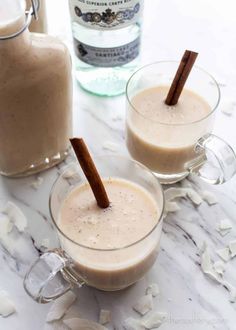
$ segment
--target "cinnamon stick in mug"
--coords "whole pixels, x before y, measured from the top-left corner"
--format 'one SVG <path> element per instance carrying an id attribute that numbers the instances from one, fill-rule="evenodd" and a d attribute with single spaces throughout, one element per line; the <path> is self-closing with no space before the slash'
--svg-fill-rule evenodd
<path id="1" fill-rule="evenodd" d="M 185 84 L 190 73 L 192 69 L 196 59 L 198 55 L 198 53 L 192 51 L 186 50 L 182 58 L 175 76 L 167 96 L 165 102 L 168 106 L 176 105 L 178 101 Z"/>
<path id="2" fill-rule="evenodd" d="M 91 156 L 85 143 L 82 138 L 71 138 L 70 141 L 81 167 L 89 183 L 97 202 L 98 206 L 101 208 L 105 208 L 109 207 L 110 203 L 104 186 L 100 176 L 98 172 Z"/>

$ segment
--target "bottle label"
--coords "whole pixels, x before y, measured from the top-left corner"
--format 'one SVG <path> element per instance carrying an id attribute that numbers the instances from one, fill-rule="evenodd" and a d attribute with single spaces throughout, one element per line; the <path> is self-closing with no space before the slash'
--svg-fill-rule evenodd
<path id="1" fill-rule="evenodd" d="M 70 0 L 70 9 L 72 21 L 76 22 L 81 25 L 91 28 L 96 29 L 117 29 L 128 26 L 137 22 L 141 14 L 143 7 L 143 0 L 118 0 L 120 1 L 102 0 Z"/>
<path id="2" fill-rule="evenodd" d="M 131 42 L 125 45 L 117 47 L 111 48 L 104 48 L 94 47 L 83 43 L 74 38 L 74 42 L 75 50 L 77 57 L 82 61 L 88 64 L 100 67 L 110 67 L 121 66 L 126 64 L 132 61 L 139 56 L 140 40 L 140 36 L 138 38 Z"/>

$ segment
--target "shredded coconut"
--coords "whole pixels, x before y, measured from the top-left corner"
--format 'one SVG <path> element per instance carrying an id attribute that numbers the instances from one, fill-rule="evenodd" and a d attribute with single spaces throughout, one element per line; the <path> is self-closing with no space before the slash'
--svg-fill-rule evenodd
<path id="1" fill-rule="evenodd" d="M 229 243 L 229 247 L 231 255 L 230 254 L 231 258 L 234 258 L 236 255 L 236 240 L 233 240 L 235 241 L 232 241 Z"/>
<path id="2" fill-rule="evenodd" d="M 233 285 L 219 277 L 216 271 L 214 270 L 216 269 L 215 266 L 216 262 L 214 265 L 214 269 L 212 272 L 212 264 L 208 251 L 207 245 L 205 243 L 204 246 L 202 256 L 202 268 L 203 272 L 218 283 L 224 286 L 229 290 L 230 296 L 230 302 L 235 303 L 236 301 L 236 289 Z M 229 253 L 229 251 L 226 252 L 226 254 L 224 250 L 223 255 L 224 257 L 228 255 Z M 221 265 L 220 270 L 221 272 L 225 270 L 221 268 L 223 268 Z M 221 250 L 223 250 L 230 249 L 228 248 L 224 249 Z M 217 252 L 220 250 L 216 251 Z"/>
<path id="3" fill-rule="evenodd" d="M 187 195 L 195 205 L 199 206 L 202 202 L 202 198 L 201 197 L 197 192 L 190 188 L 186 188 L 187 192 Z"/>
<path id="4" fill-rule="evenodd" d="M 78 168 L 77 164 L 73 163 L 71 164 L 65 168 L 65 166 L 62 170 L 64 171 L 63 175 L 62 175 L 64 179 L 68 179 L 79 178 L 80 180 L 80 174 L 79 176 Z"/>
<path id="5" fill-rule="evenodd" d="M 104 325 L 108 323 L 110 323 L 111 319 L 111 312 L 108 310 L 101 309 L 100 311 L 99 322 L 100 324 Z"/>
<path id="6" fill-rule="evenodd" d="M 206 244 L 205 244 L 203 248 L 203 251 L 201 257 L 201 267 L 204 274 L 205 274 L 212 279 L 216 281 L 220 280 L 219 279 L 219 276 L 215 270 L 214 270 L 212 261 L 210 257 L 209 250 Z"/>
<path id="7" fill-rule="evenodd" d="M 46 320 L 48 322 L 50 322 L 61 319 L 66 312 L 76 299 L 76 295 L 71 291 L 69 291 L 61 297 L 56 300 L 51 307 L 48 313 Z"/>
<path id="8" fill-rule="evenodd" d="M 151 284 L 147 287 L 146 292 L 146 294 L 150 294 L 154 297 L 155 297 L 160 294 L 160 290 L 158 284 L 154 283 L 152 284 Z"/>
<path id="9" fill-rule="evenodd" d="M 167 317 L 167 313 L 163 312 L 154 312 L 150 313 L 146 316 L 144 318 L 141 322 L 141 323 L 145 328 L 146 329 L 154 329 L 159 328 L 166 319 Z"/>
<path id="10" fill-rule="evenodd" d="M 16 312 L 15 306 L 13 302 L 9 297 L 8 293 L 6 291 L 0 290 L 0 315 L 2 315 L 4 317 L 10 316 L 12 314 Z"/>
<path id="11" fill-rule="evenodd" d="M 175 202 L 173 202 L 167 201 L 165 207 L 165 212 L 168 213 L 172 213 L 180 210 L 181 209 L 177 203 Z"/>
<path id="12" fill-rule="evenodd" d="M 140 320 L 132 318 L 133 317 L 131 317 L 127 318 L 124 322 L 123 325 L 126 330 L 145 330 L 145 327 L 142 325 Z"/>
<path id="13" fill-rule="evenodd" d="M 220 234 L 222 236 L 224 236 L 228 234 L 232 229 L 232 225 L 229 219 L 225 219 L 221 220 L 221 222 L 217 224 L 216 229 Z"/>
<path id="14" fill-rule="evenodd" d="M 41 185 L 42 185 L 43 181 L 44 181 L 42 177 L 37 177 L 35 181 L 33 181 L 30 185 L 33 189 L 38 190 Z"/>
<path id="15" fill-rule="evenodd" d="M 220 109 L 221 107 L 221 112 L 225 114 L 226 115 L 231 116 L 235 110 L 235 105 L 236 105 L 235 101 L 231 99 L 228 99 L 226 100 L 221 104 Z"/>
<path id="16" fill-rule="evenodd" d="M 231 303 L 235 303 L 236 301 L 236 287 L 235 287 L 228 282 L 227 281 L 223 281 L 222 284 L 223 285 L 229 290 L 230 297 L 230 301 Z"/>
<path id="17" fill-rule="evenodd" d="M 204 201 L 206 201 L 209 205 L 213 205 L 218 203 L 218 201 L 216 197 L 212 192 L 208 191 L 203 191 L 202 193 L 202 197 Z"/>
<path id="18" fill-rule="evenodd" d="M 1 215 L 0 213 L 0 239 L 2 239 L 8 234 L 12 231 L 13 227 L 13 223 L 10 220 L 8 216 L 4 215 Z"/>
<path id="19" fill-rule="evenodd" d="M 25 216 L 21 210 L 17 205 L 10 201 L 8 201 L 2 212 L 3 213 L 9 217 L 10 222 L 14 224 L 20 232 L 22 232 L 26 229 L 27 225 L 27 220 Z"/>
<path id="20" fill-rule="evenodd" d="M 172 187 L 170 188 L 166 190 L 165 189 L 164 195 L 165 193 L 165 198 L 167 201 L 171 201 L 176 198 L 182 197 L 186 197 L 186 188 L 176 188 Z"/>
<path id="21" fill-rule="evenodd" d="M 44 329 L 45 330 L 67 330 L 69 329 L 65 324 L 60 321 L 59 322 L 57 321 L 53 321 L 55 322 L 47 323 L 45 324 Z"/>
<path id="22" fill-rule="evenodd" d="M 69 319 L 63 320 L 64 324 L 65 324 L 72 330 L 108 330 L 102 325 L 97 323 L 86 319 L 76 318 L 71 318 L 73 319 Z"/>
<path id="23" fill-rule="evenodd" d="M 219 260 L 215 262 L 214 261 L 213 267 L 215 271 L 219 274 L 223 276 L 223 275 L 225 271 L 225 263 L 223 261 Z"/>
<path id="24" fill-rule="evenodd" d="M 112 152 L 116 152 L 118 150 L 119 146 L 119 145 L 116 144 L 116 143 L 108 141 L 104 142 L 102 147 L 103 147 L 104 150 L 107 150 Z"/>
<path id="25" fill-rule="evenodd" d="M 175 188 L 174 187 L 167 189 L 165 192 L 165 197 L 168 202 L 169 202 L 176 198 L 185 197 L 189 197 L 192 202 L 196 205 L 198 206 L 202 203 L 202 199 L 200 195 L 195 191 L 191 188 Z"/>
<path id="26" fill-rule="evenodd" d="M 226 262 L 229 261 L 230 257 L 230 251 L 228 247 L 225 248 L 221 249 L 220 249 L 215 252 Z"/>
<path id="27" fill-rule="evenodd" d="M 133 309 L 137 312 L 142 315 L 145 315 L 148 311 L 152 310 L 153 306 L 153 299 L 151 294 L 148 294 L 139 299 L 137 303 L 133 306 Z"/>
<path id="28" fill-rule="evenodd" d="M 44 249 L 48 249 L 50 245 L 50 243 L 49 239 L 45 238 L 43 239 L 42 240 L 40 246 L 41 247 L 46 248 Z"/>

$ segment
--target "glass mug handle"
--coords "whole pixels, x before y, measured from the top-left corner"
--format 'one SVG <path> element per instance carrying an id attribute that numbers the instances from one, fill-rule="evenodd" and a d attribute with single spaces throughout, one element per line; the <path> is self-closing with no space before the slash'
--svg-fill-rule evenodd
<path id="1" fill-rule="evenodd" d="M 198 161 L 194 163 L 189 166 L 189 171 L 199 176 L 208 183 L 215 184 L 221 184 L 227 181 L 233 177 L 236 173 L 236 155 L 235 153 L 229 144 L 217 136 L 212 134 L 208 134 L 199 139 L 195 147 L 195 151 L 200 154 L 202 153 L 203 157 L 199 157 Z"/>
<path id="2" fill-rule="evenodd" d="M 84 283 L 83 279 L 78 279 L 78 275 L 73 269 L 73 262 L 70 257 L 68 257 L 64 251 L 60 249 L 56 249 L 45 253 L 37 259 L 26 274 L 23 282 L 24 288 L 28 295 L 36 301 L 40 303 L 47 303 L 58 298 L 74 287 L 81 287 Z"/>

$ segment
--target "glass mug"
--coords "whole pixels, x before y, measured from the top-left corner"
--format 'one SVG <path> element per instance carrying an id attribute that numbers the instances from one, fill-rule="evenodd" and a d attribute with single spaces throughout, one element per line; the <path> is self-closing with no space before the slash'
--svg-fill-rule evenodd
<path id="1" fill-rule="evenodd" d="M 106 291 L 113 291 L 120 290 L 129 286 L 141 279 L 154 263 L 158 253 L 163 220 L 164 200 L 164 194 L 161 186 L 152 172 L 142 165 L 134 161 L 124 157 L 116 156 L 95 157 L 95 164 L 101 176 L 105 178 L 112 177 L 125 179 L 141 186 L 152 195 L 157 203 L 159 212 L 154 226 L 150 232 L 139 240 L 129 245 L 115 249 L 97 249 L 82 245 L 69 238 L 60 228 L 58 224 L 58 217 L 62 203 L 71 191 L 77 186 L 82 184 L 87 181 L 78 164 L 74 164 L 69 165 L 56 181 L 51 191 L 49 204 L 51 216 L 57 231 L 61 247 L 57 249 L 44 253 L 30 268 L 24 279 L 24 287 L 27 293 L 36 301 L 42 303 L 47 303 L 59 297 L 69 290 L 74 287 L 80 287 L 85 284 Z"/>
<path id="2" fill-rule="evenodd" d="M 179 181 L 186 177 L 189 173 L 196 173 L 206 181 L 213 184 L 220 184 L 230 179 L 236 172 L 236 155 L 230 146 L 220 138 L 212 134 L 213 125 L 217 108 L 220 100 L 220 90 L 218 85 L 214 78 L 205 71 L 195 66 L 193 67 L 186 84 L 186 88 L 193 91 L 204 99 L 209 104 L 211 111 L 204 117 L 196 121 L 184 124 L 178 124 L 164 123 L 152 120 L 141 113 L 139 107 L 133 105 L 133 97 L 139 93 L 147 89 L 159 86 L 170 86 L 178 67 L 179 62 L 171 61 L 166 62 L 157 62 L 146 66 L 140 69 L 133 74 L 127 84 L 126 93 L 127 106 L 126 121 L 126 142 L 130 155 L 136 160 L 142 163 L 150 169 L 156 175 L 160 182 L 165 184 L 172 183 Z"/>

